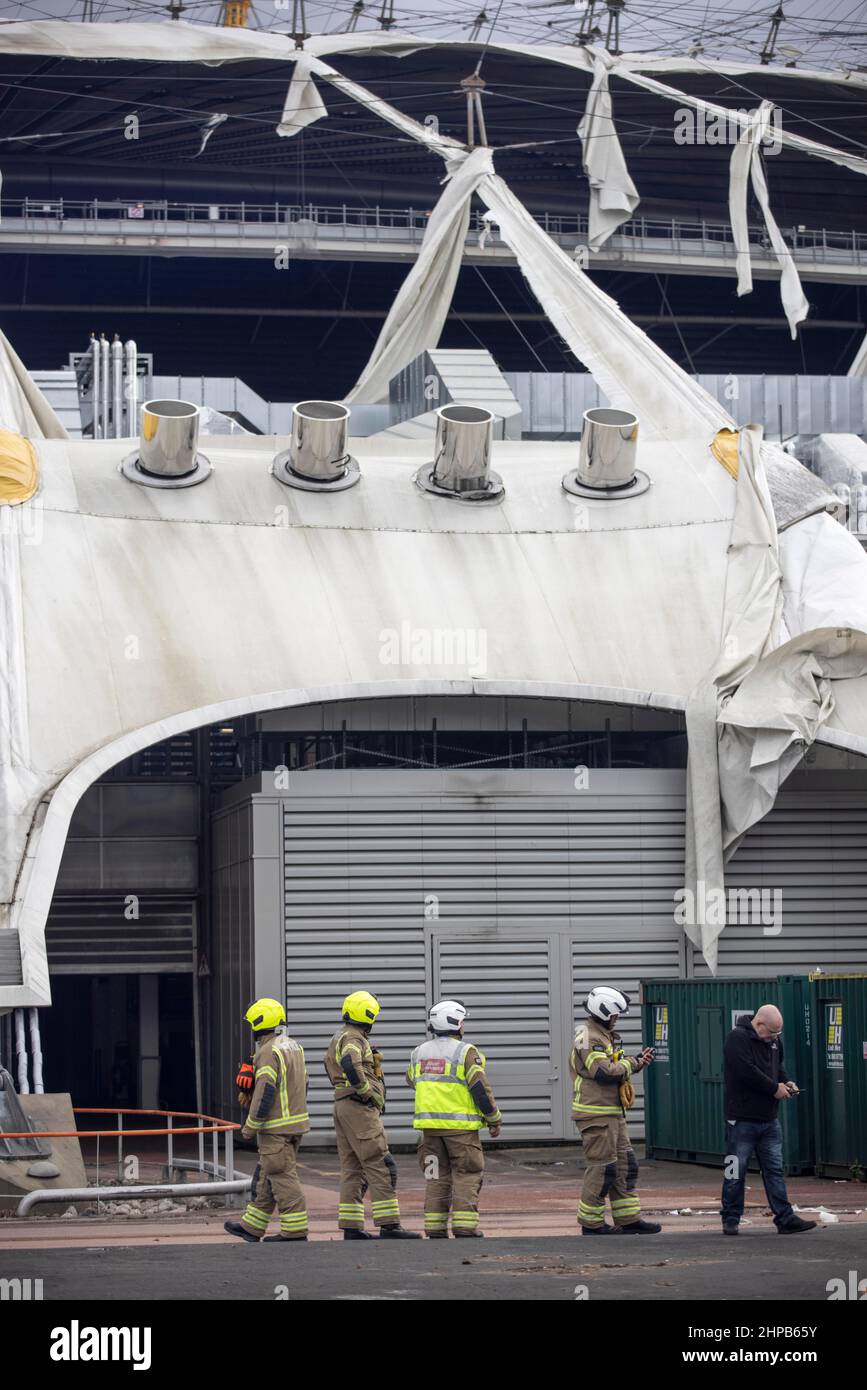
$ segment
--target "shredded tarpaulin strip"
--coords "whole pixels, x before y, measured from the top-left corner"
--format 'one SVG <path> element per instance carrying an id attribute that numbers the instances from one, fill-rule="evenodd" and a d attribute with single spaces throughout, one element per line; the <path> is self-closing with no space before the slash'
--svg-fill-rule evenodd
<path id="1" fill-rule="evenodd" d="M 611 56 L 597 51 L 594 55 L 594 74 L 583 118 L 578 127 L 583 153 L 583 167 L 590 186 L 588 245 L 592 251 L 598 250 L 622 223 L 631 217 L 640 202 L 637 190 L 629 175 L 612 117 L 612 104 L 609 89 L 609 71 L 613 63 Z"/>
<path id="2" fill-rule="evenodd" d="M 208 142 L 216 129 L 228 119 L 228 113 L 215 113 L 209 119 L 203 127 L 201 133 L 201 140 L 200 147 L 194 158 L 199 157 L 203 152 Z"/>
<path id="3" fill-rule="evenodd" d="M 796 337 L 798 324 L 807 318 L 809 310 L 791 250 L 786 244 L 771 211 L 767 184 L 760 149 L 761 142 L 769 133 L 772 102 L 762 102 L 759 108 L 750 113 L 748 123 L 734 148 L 730 164 L 729 206 L 732 230 L 737 255 L 738 297 L 752 291 L 752 276 L 747 218 L 747 183 L 749 179 L 763 215 L 770 242 L 781 268 L 781 297 L 792 338 Z"/>
<path id="4" fill-rule="evenodd" d="M 297 59 L 294 73 L 290 81 L 280 122 L 276 128 L 278 135 L 285 137 L 293 136 L 310 124 L 328 115 L 327 108 L 311 75 L 311 58 L 302 54 Z"/>

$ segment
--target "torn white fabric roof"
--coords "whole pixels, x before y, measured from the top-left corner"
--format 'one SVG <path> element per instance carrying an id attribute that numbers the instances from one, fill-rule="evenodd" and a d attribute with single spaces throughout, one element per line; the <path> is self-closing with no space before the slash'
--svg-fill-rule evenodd
<path id="1" fill-rule="evenodd" d="M 782 609 L 776 527 L 761 458 L 761 429 L 754 426 L 741 431 L 735 510 L 728 549 L 719 654 L 712 668 L 691 693 L 687 705 L 688 758 L 685 857 L 685 886 L 695 910 L 685 920 L 685 932 L 696 947 L 700 948 L 712 973 L 716 971 L 717 939 L 725 924 L 724 915 L 711 911 L 724 891 L 724 841 L 722 828 L 727 809 L 723 800 L 720 767 L 723 756 L 718 728 L 718 712 L 721 701 L 777 643 Z M 751 794 L 748 777 L 737 793 L 749 801 Z"/>
<path id="2" fill-rule="evenodd" d="M 327 108 L 311 75 L 311 59 L 303 53 L 297 58 L 293 76 L 290 81 L 280 122 L 276 128 L 279 136 L 292 136 L 307 126 L 328 115 Z"/>
<path id="3" fill-rule="evenodd" d="M 123 58 L 149 61 L 204 62 L 212 65 L 243 60 L 286 58 L 293 62 L 299 52 L 290 36 L 267 31 L 232 27 L 212 27 L 167 19 L 161 23 L 96 22 L 85 25 L 59 20 L 14 21 L 0 24 L 0 51 L 81 58 Z M 305 39 L 305 52 L 317 57 L 375 52 L 398 58 L 422 50 L 462 47 L 473 57 L 486 49 L 522 57 L 538 58 L 589 73 L 593 65 L 593 48 L 571 45 L 530 45 L 503 41 L 495 37 L 476 44 L 426 38 L 408 33 L 356 31 L 313 35 Z M 617 55 L 619 72 L 743 75 L 784 77 L 794 85 L 803 82 L 824 82 L 856 89 L 867 89 L 866 74 L 847 70 L 833 71 L 803 67 L 766 66 L 745 61 L 640 52 Z"/>
<path id="4" fill-rule="evenodd" d="M 720 428 L 734 424 L 718 402 L 659 349 L 544 231 L 499 176 L 489 175 L 480 182 L 478 194 L 495 215 L 503 238 L 515 254 L 519 267 L 550 320 L 575 356 L 587 367 L 612 406 L 633 411 L 640 417 L 643 437 L 675 439 L 692 435 L 710 441 Z"/>
<path id="5" fill-rule="evenodd" d="M 0 427 L 23 435 L 28 438 L 67 439 L 67 433 L 48 401 L 36 385 L 4 334 L 0 331 Z"/>
<path id="6" fill-rule="evenodd" d="M 583 118 L 577 130 L 582 143 L 582 163 L 590 185 L 588 245 L 592 251 L 598 250 L 625 220 L 630 218 L 640 202 L 638 192 L 629 174 L 612 116 L 612 105 L 608 84 L 609 70 L 614 61 L 610 55 L 596 52 L 591 86 Z"/>
<path id="7" fill-rule="evenodd" d="M 771 212 L 767 185 L 760 147 L 770 128 L 770 116 L 774 106 L 769 102 L 762 102 L 758 109 L 750 113 L 749 120 L 733 150 L 730 167 L 729 211 L 737 257 L 738 284 L 737 291 L 739 298 L 752 290 L 752 276 L 747 219 L 747 183 L 749 179 L 762 212 L 770 241 L 781 268 L 781 297 L 792 338 L 797 337 L 797 326 L 808 316 L 809 308 L 792 255 Z"/>
<path id="8" fill-rule="evenodd" d="M 378 401 L 388 398 L 390 381 L 422 352 L 437 346 L 452 302 L 468 230 L 472 196 L 482 177 L 493 168 L 489 149 L 478 149 L 461 161 L 451 161 L 444 191 L 431 214 L 417 258 L 399 291 L 383 325 L 368 363 L 346 400 Z"/>

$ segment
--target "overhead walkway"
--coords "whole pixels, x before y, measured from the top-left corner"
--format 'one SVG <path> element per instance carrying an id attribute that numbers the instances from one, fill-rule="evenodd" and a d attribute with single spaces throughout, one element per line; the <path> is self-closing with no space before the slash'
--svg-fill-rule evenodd
<path id="1" fill-rule="evenodd" d="M 0 227 L 0 249 L 33 253 L 87 253 L 166 256 L 273 257 L 282 252 L 290 258 L 398 262 L 415 259 L 429 216 L 422 209 L 318 205 L 139 202 L 112 200 L 25 200 L 3 200 Z M 594 266 L 679 274 L 736 274 L 736 255 L 729 223 L 662 219 L 640 216 L 628 221 L 588 263 Z M 782 227 L 802 279 L 855 284 L 867 280 L 867 234 L 803 227 Z M 539 214 L 536 219 L 562 248 L 586 259 L 587 222 L 585 217 Z M 484 224 L 475 218 L 466 242 L 465 259 L 470 264 L 514 264 L 514 258 L 495 230 L 479 245 Z M 754 277 L 778 277 L 780 268 L 769 246 L 764 227 L 750 227 L 751 257 Z"/>

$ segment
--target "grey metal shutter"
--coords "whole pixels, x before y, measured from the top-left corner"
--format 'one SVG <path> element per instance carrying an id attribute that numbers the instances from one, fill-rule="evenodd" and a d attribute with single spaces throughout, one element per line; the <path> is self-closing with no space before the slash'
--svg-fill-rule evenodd
<path id="1" fill-rule="evenodd" d="M 309 1078 L 309 1109 L 313 1131 L 333 1137 L 332 1092 L 322 1062 L 332 1035 L 341 1022 L 340 1007 L 345 996 L 358 989 L 369 989 L 380 1000 L 381 1012 L 372 1040 L 383 1053 L 388 1091 L 386 1125 L 392 1140 L 412 1138 L 413 1095 L 404 1078 L 411 1048 L 425 1039 L 426 992 L 421 813 L 413 801 L 399 798 L 299 796 L 288 798 L 284 804 L 284 845 L 287 1011 L 289 1028 L 306 1049 Z"/>
<path id="2" fill-rule="evenodd" d="M 388 1128 L 393 1141 L 411 1137 L 412 1095 L 403 1078 L 409 1052 L 425 1038 L 426 1008 L 440 990 L 467 1000 L 475 1015 L 471 1032 L 491 1058 L 492 1075 L 520 1136 L 572 1137 L 566 1064 L 573 1034 L 570 938 L 585 935 L 609 971 L 627 940 L 632 979 L 651 968 L 666 935 L 665 970 L 676 974 L 680 932 L 673 922 L 673 893 L 683 880 L 683 779 L 671 774 L 593 772 L 594 791 L 575 792 L 572 773 L 402 772 L 300 773 L 283 802 L 287 999 L 290 1027 L 309 1052 L 311 1121 L 324 1138 L 331 1131 L 331 1095 L 320 1063 L 346 994 L 363 986 L 379 996 L 383 1010 L 373 1036 L 383 1050 L 389 1091 Z M 508 1009 L 518 1002 L 517 1036 Z"/>
<path id="3" fill-rule="evenodd" d="M 777 934 L 772 923 L 734 922 L 726 926 L 719 940 L 718 975 L 753 977 L 822 970 L 826 973 L 867 969 L 867 806 L 862 796 L 783 795 L 772 812 L 749 832 L 727 869 L 726 888 L 782 890 L 780 929 Z M 695 975 L 704 978 L 709 973 L 700 953 L 695 953 Z"/>
<path id="4" fill-rule="evenodd" d="M 17 930 L 11 929 L 2 929 L 0 933 L 0 985 L 21 985 L 23 981 L 22 966 L 19 935 Z"/>
<path id="5" fill-rule="evenodd" d="M 559 1137 L 561 1129 L 561 1085 L 564 1024 L 558 981 L 560 973 L 560 935 L 503 936 L 494 941 L 473 937 L 458 938 L 437 933 L 433 936 L 435 996 L 460 999 L 470 1011 L 464 1034 L 486 1054 L 488 1076 L 505 1119 L 506 1137 L 512 1141 Z"/>
<path id="6" fill-rule="evenodd" d="M 75 897 L 57 897 L 53 900 L 46 928 L 46 941 L 49 969 L 53 975 L 189 972 L 193 969 L 195 942 L 195 902 L 191 898 L 139 897 L 137 920 L 125 917 L 126 901 L 124 896 L 94 895 Z"/>

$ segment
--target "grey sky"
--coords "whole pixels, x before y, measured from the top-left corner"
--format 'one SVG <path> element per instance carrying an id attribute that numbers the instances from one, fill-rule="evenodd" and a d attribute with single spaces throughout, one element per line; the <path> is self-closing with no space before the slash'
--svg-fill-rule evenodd
<path id="1" fill-rule="evenodd" d="M 767 36 L 775 4 L 739 0 L 627 0 L 621 23 L 621 47 L 627 50 L 683 53 L 699 42 L 706 56 L 757 57 Z M 444 0 L 392 0 L 397 28 L 432 38 L 466 38 L 481 10 L 488 16 L 481 33 L 486 38 L 495 19 L 494 36 L 527 43 L 570 42 L 588 8 L 585 0 Z M 785 18 L 778 41 L 778 60 L 805 66 L 867 65 L 867 0 L 784 0 Z M 0 19 L 81 18 L 84 0 L 0 0 Z M 165 18 L 166 7 L 151 0 L 93 0 L 97 19 L 116 22 Z M 314 32 L 345 30 L 354 0 L 307 0 L 307 26 Z M 287 32 L 291 19 L 291 0 L 255 0 L 251 26 Z M 214 24 L 220 6 L 212 0 L 185 0 L 184 19 L 194 23 Z M 358 29 L 376 29 L 384 0 L 366 0 Z M 596 0 L 595 20 L 605 36 L 608 21 L 605 0 Z"/>

